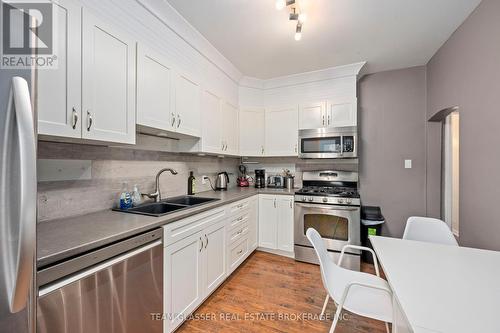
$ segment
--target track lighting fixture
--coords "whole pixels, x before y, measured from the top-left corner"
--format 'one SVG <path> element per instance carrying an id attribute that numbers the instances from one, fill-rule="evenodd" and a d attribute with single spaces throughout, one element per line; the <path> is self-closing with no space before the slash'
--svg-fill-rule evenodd
<path id="1" fill-rule="evenodd" d="M 286 7 L 291 6 L 291 12 L 289 14 L 289 20 L 293 21 L 297 21 L 295 37 L 294 37 L 296 41 L 297 41 L 301 40 L 302 36 L 301 32 L 303 23 L 307 20 L 307 15 L 304 13 L 300 13 L 297 7 L 297 5 L 295 5 L 296 0 L 277 0 L 276 3 L 276 9 L 281 10 Z"/>

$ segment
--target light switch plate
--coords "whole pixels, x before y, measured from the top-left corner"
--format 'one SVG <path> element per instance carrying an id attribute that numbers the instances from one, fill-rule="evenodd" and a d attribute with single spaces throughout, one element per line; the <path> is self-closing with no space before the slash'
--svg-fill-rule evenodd
<path id="1" fill-rule="evenodd" d="M 412 167 L 412 160 L 410 159 L 406 159 L 404 165 L 406 170 L 407 169 L 411 169 Z"/>

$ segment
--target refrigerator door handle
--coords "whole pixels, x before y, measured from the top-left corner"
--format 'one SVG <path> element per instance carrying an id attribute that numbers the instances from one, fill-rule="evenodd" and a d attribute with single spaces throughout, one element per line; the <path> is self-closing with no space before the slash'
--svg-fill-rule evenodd
<path id="1" fill-rule="evenodd" d="M 4 163 L 8 162 L 15 163 L 10 157 L 18 156 L 17 172 L 7 174 L 8 166 L 2 165 L 2 183 L 6 184 L 7 177 L 14 177 L 18 174 L 17 189 L 10 189 L 8 193 L 2 193 L 1 204 L 5 210 L 1 217 L 1 224 L 2 232 L 7 239 L 3 239 L 2 251 L 0 254 L 3 258 L 5 279 L 10 310 L 13 314 L 26 308 L 30 292 L 34 270 L 36 231 L 36 204 L 37 200 L 36 157 L 36 143 L 34 125 L 34 119 L 27 80 L 20 77 L 13 77 L 9 100 L 9 105 L 7 109 L 7 125 L 4 139 L 3 158 Z M 14 204 L 8 200 L 16 200 L 19 204 Z M 10 150 L 13 156 L 6 156 Z M 9 139 L 14 139 L 14 142 L 9 142 Z M 18 152 L 11 150 L 17 148 Z M 7 190 L 2 188 L 2 192 Z"/>

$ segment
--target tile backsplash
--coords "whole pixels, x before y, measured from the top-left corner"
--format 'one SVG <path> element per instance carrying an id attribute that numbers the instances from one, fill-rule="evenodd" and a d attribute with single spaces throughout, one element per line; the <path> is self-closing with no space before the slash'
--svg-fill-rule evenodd
<path id="1" fill-rule="evenodd" d="M 211 190 L 209 184 L 202 185 L 201 176 L 206 175 L 214 181 L 216 174 L 221 171 L 226 171 L 230 173 L 230 186 L 235 186 L 240 158 L 223 158 L 131 149 L 66 143 L 39 142 L 38 149 L 38 158 L 46 160 L 89 160 L 91 165 L 91 179 L 79 180 L 64 180 L 38 181 L 38 218 L 39 222 L 89 213 L 112 208 L 116 203 L 124 182 L 127 182 L 130 191 L 136 183 L 141 192 L 149 193 L 154 191 L 155 175 L 160 168 L 170 167 L 179 172 L 176 176 L 165 172 L 161 177 L 160 185 L 163 196 L 172 196 L 183 195 L 187 193 L 187 179 L 191 170 L 196 178 L 196 190 L 199 192 Z"/>

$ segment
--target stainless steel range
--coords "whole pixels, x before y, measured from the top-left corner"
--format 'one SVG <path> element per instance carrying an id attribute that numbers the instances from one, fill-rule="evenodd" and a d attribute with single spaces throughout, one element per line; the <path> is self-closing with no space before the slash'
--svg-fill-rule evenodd
<path id="1" fill-rule="evenodd" d="M 360 200 L 358 190 L 358 172 L 331 171 L 303 172 L 303 188 L 295 192 L 295 221 L 294 240 L 295 260 L 313 263 L 319 263 L 313 248 L 306 236 L 307 228 L 314 228 L 320 233 L 331 256 L 337 261 L 343 246 L 347 244 L 360 245 Z M 360 270 L 360 254 L 358 250 L 349 249 L 345 254 L 342 266 L 354 270 Z"/>

